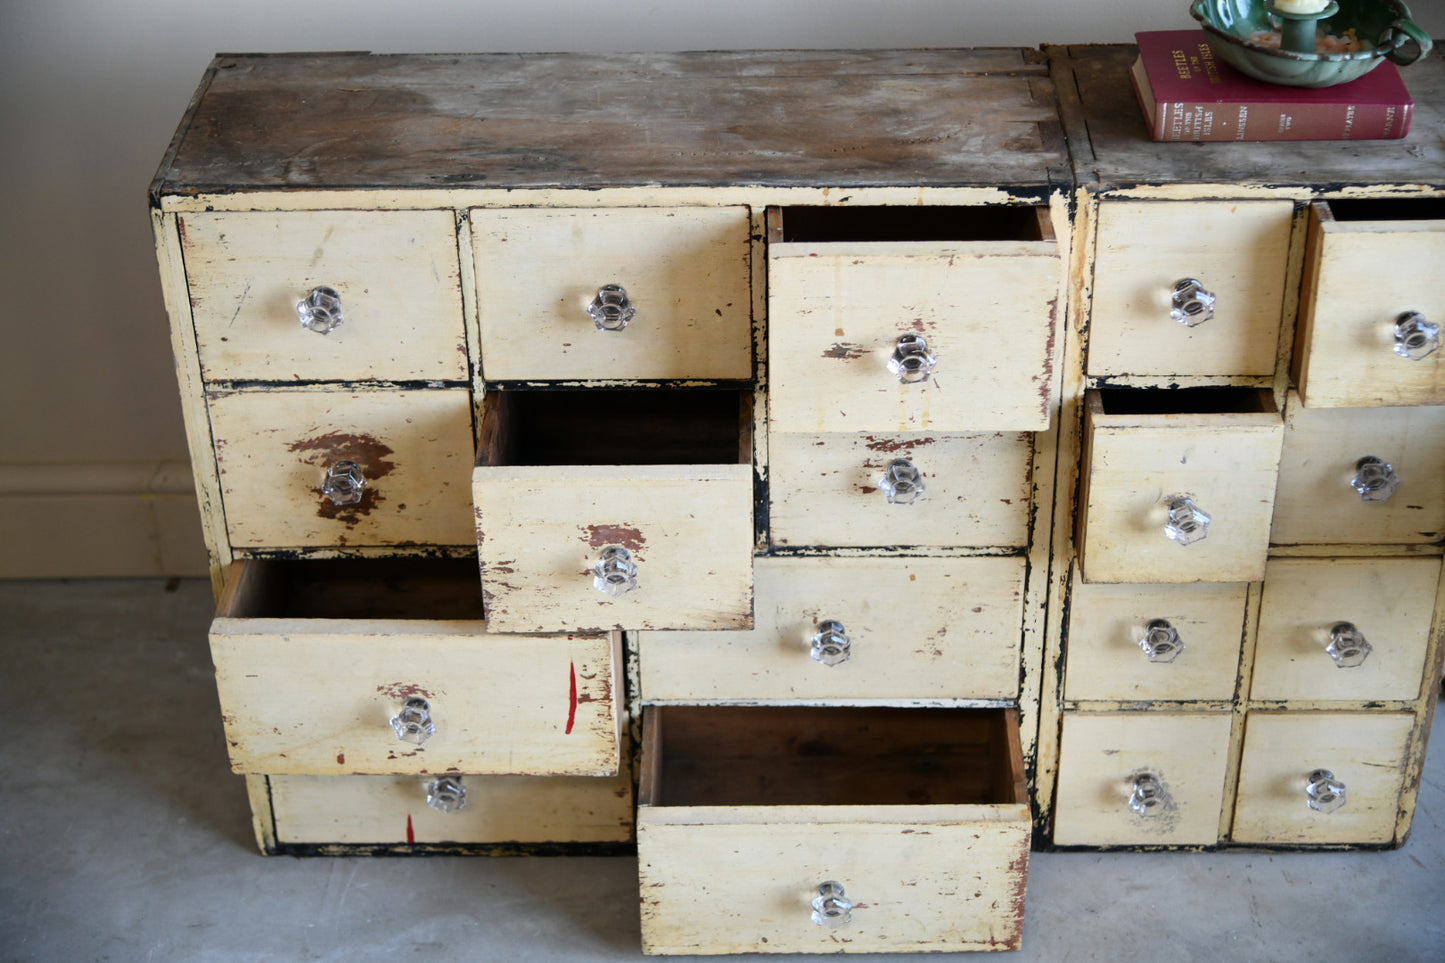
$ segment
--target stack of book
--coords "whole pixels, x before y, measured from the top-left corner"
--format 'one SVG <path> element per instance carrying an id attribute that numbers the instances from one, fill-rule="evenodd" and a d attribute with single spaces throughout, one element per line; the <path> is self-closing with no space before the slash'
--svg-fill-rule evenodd
<path id="1" fill-rule="evenodd" d="M 1386 61 L 1353 82 L 1322 88 L 1303 88 L 1270 84 L 1247 77 L 1217 58 L 1203 30 L 1146 31 L 1135 34 L 1139 52 L 1130 75 L 1153 140 L 1195 142 L 1396 139 L 1407 135 L 1414 104 L 1394 64 Z"/>

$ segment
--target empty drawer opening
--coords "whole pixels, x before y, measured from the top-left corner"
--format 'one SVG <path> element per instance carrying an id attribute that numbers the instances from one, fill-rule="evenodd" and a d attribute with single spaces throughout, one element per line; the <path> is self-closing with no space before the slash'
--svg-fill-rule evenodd
<path id="1" fill-rule="evenodd" d="M 237 573 L 222 598 L 218 615 L 233 618 L 457 620 L 482 620 L 483 604 L 477 581 L 477 561 L 474 556 L 459 558 L 396 558 L 380 559 L 244 560 L 237 562 Z"/>
<path id="2" fill-rule="evenodd" d="M 751 464 L 751 393 L 709 389 L 586 389 L 491 391 L 485 399 L 477 466 Z"/>
<path id="3" fill-rule="evenodd" d="M 1026 801 L 1015 709 L 916 709 L 881 707 L 739 707 L 649 706 L 644 723 L 642 800 L 652 806 L 921 805 L 1022 803 Z"/>
<path id="4" fill-rule="evenodd" d="M 1445 198 L 1433 198 L 1332 200 L 1322 205 L 1327 207 L 1335 221 L 1412 221 L 1445 219 Z"/>
<path id="5" fill-rule="evenodd" d="M 1276 410 L 1271 393 L 1264 389 L 1225 387 L 1207 387 L 1182 389 L 1116 388 L 1102 389 L 1090 393 L 1090 402 L 1098 413 L 1117 415 L 1195 414 L 1218 414 L 1272 412 Z"/>
<path id="6" fill-rule="evenodd" d="M 861 206 L 857 207 L 799 207 L 771 208 L 768 212 L 769 240 L 775 242 L 825 243 L 829 242 L 976 241 L 1037 241 L 1054 239 L 1047 207 L 1005 206 L 950 207 L 886 206 Z"/>

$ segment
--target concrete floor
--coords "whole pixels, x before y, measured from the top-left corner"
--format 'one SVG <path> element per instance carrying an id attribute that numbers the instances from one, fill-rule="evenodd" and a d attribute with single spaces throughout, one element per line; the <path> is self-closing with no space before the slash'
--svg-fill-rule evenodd
<path id="1" fill-rule="evenodd" d="M 639 960 L 635 861 L 630 858 L 266 859 L 255 853 L 242 779 L 228 770 L 205 634 L 212 606 L 207 583 L 144 581 L 0 582 L 0 683 L 6 723 L 0 765 L 0 960 L 92 961 L 495 960 L 502 961 Z M 1445 960 L 1445 741 L 1433 745 L 1412 839 L 1401 851 L 1327 854 L 1035 854 L 1030 871 L 1024 947 L 1012 960 L 1392 961 Z"/>

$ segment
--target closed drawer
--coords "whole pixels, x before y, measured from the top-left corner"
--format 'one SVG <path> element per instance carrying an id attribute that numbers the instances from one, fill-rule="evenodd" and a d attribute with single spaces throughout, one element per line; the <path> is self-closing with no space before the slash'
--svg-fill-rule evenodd
<path id="1" fill-rule="evenodd" d="M 646 709 L 638 821 L 643 947 L 648 953 L 837 952 L 1005 950 L 1019 948 L 1031 829 L 1015 710 L 680 707 Z M 838 883 L 852 910 L 824 899 L 820 886 Z M 815 922 L 815 899 L 821 916 L 832 910 L 836 926 Z"/>
<path id="2" fill-rule="evenodd" d="M 1061 258 L 1044 208 L 791 208 L 769 211 L 769 348 L 772 427 L 782 432 L 1041 431 L 1051 423 Z M 889 368 L 902 337 L 935 360 L 900 376 Z"/>
<path id="3" fill-rule="evenodd" d="M 1383 700 L 1413 700 L 1419 697 L 1441 564 L 1440 558 L 1325 559 L 1274 559 L 1269 562 L 1264 590 L 1250 697 L 1254 700 L 1370 701 Z"/>
<path id="4" fill-rule="evenodd" d="M 1122 712 L 1103 714 L 1064 713 L 1054 817 L 1054 843 L 1063 846 L 1211 845 L 1218 841 L 1230 741 L 1231 713 Z"/>
<path id="5" fill-rule="evenodd" d="M 315 212 L 246 212 L 181 214 L 179 220 L 201 368 L 207 381 L 466 380 L 469 367 L 463 317 L 455 219 L 452 211 L 319 211 Z M 339 295 L 342 323 L 326 332 L 301 327 L 297 306 L 317 287 L 329 287 Z"/>
<path id="6" fill-rule="evenodd" d="M 238 561 L 209 636 L 232 765 L 236 772 L 279 774 L 408 773 L 466 773 L 603 776 L 619 771 L 620 709 L 614 696 L 621 635 L 499 636 L 485 633 L 473 559 L 352 560 L 287 562 Z"/>
<path id="7" fill-rule="evenodd" d="M 1236 375 L 1273 375 L 1286 277 L 1293 208 L 1290 201 L 1140 201 L 1102 200 L 1099 206 L 1087 369 L 1091 376 Z M 1178 281 L 1196 279 L 1214 299 L 1211 318 L 1199 322 L 1203 314 L 1182 314 L 1194 323 L 1174 320 L 1174 290 Z M 1178 307 L 1187 312 L 1188 299 Z"/>
<path id="8" fill-rule="evenodd" d="M 808 558 L 770 557 L 755 561 L 755 623 L 751 632 L 642 632 L 639 637 L 643 699 L 691 701 L 938 699 L 1014 700 L 1019 694 L 1019 656 L 1025 564 L 1023 558 Z"/>
<path id="9" fill-rule="evenodd" d="M 1089 391 L 1085 401 L 1084 487 L 1078 539 L 1084 576 L 1088 581 L 1119 582 L 1259 581 L 1263 578 L 1283 430 L 1282 419 L 1267 392 L 1229 389 L 1125 390 Z"/>
<path id="10" fill-rule="evenodd" d="M 717 208 L 555 209 L 477 210 L 470 211 L 484 375 L 489 380 L 669 379 L 674 378 L 748 379 L 752 374 L 750 215 L 746 207 Z M 588 311 L 601 287 L 620 285 L 633 312 L 623 328 L 599 327 Z"/>
<path id="11" fill-rule="evenodd" d="M 210 393 L 207 398 L 229 539 L 238 548 L 392 545 L 403 543 L 462 546 L 472 541 L 467 479 L 473 448 L 471 400 L 467 389 L 389 390 L 262 390 Z M 351 462 L 365 480 L 358 502 L 339 504 L 325 492 L 329 473 L 341 462 Z"/>
<path id="12" fill-rule="evenodd" d="M 1322 712 L 1266 713 L 1251 711 L 1247 716 L 1232 835 L 1234 842 L 1258 844 L 1380 844 L 1393 842 L 1408 748 L 1415 721 L 1414 714 Z M 1328 782 L 1344 786 L 1343 804 L 1333 809 L 1337 794 L 1324 791 L 1323 772 L 1330 775 Z M 1315 788 L 1315 808 L 1311 806 L 1311 785 Z"/>
<path id="13" fill-rule="evenodd" d="M 1438 283 L 1439 265 L 1445 261 L 1445 200 L 1321 202 L 1311 206 L 1309 241 L 1295 356 L 1295 380 L 1305 404 L 1314 407 L 1356 407 L 1445 404 L 1445 351 L 1438 350 L 1440 325 L 1445 319 L 1445 294 Z M 1424 325 L 1413 324 L 1409 315 L 1418 315 Z"/>
<path id="14" fill-rule="evenodd" d="M 1297 394 L 1291 391 L 1286 405 L 1284 438 L 1271 539 L 1276 544 L 1426 544 L 1439 542 L 1445 534 L 1445 406 L 1371 408 L 1304 408 Z"/>
<path id="15" fill-rule="evenodd" d="M 776 546 L 930 546 L 1018 547 L 1027 544 L 1031 492 L 1032 434 L 1023 433 L 947 434 L 823 434 L 801 435 L 773 433 L 770 438 L 770 538 Z M 885 477 L 892 475 L 894 492 L 890 495 Z"/>
<path id="16" fill-rule="evenodd" d="M 708 390 L 544 390 L 491 392 L 485 400 L 483 432 L 472 485 L 488 627 L 498 632 L 575 631 L 621 628 L 742 629 L 752 625 L 753 477 L 750 434 L 751 394 Z"/>
<path id="17" fill-rule="evenodd" d="M 1085 583 L 1075 571 L 1070 595 L 1064 697 L 1071 701 L 1102 700 L 1135 701 L 1232 700 L 1236 689 L 1248 587 L 1246 583 L 1152 584 Z"/>
<path id="18" fill-rule="evenodd" d="M 343 845 L 447 845 L 628 843 L 633 837 L 633 798 L 631 774 L 626 772 L 609 778 L 462 775 L 458 777 L 465 792 L 463 807 L 449 813 L 430 808 L 426 800 L 435 777 L 386 775 L 319 776 L 279 775 L 267 778 L 277 843 L 284 847 Z"/>

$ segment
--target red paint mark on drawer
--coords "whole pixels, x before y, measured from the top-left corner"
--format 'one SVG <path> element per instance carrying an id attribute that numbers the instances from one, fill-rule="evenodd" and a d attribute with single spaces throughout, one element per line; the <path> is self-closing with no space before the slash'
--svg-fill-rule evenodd
<path id="1" fill-rule="evenodd" d="M 570 685 L 569 711 L 564 734 L 569 734 L 573 731 L 578 703 L 578 690 L 575 663 L 569 663 Z"/>
<path id="2" fill-rule="evenodd" d="M 612 545 L 618 545 L 632 552 L 639 552 L 646 543 L 646 539 L 638 528 L 620 524 L 587 526 L 586 531 L 589 545 L 596 550 Z"/>
<path id="3" fill-rule="evenodd" d="M 409 845 L 415 843 L 415 834 L 413 824 L 412 817 L 409 813 L 407 817 L 406 836 L 406 841 Z"/>

